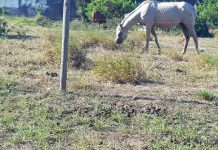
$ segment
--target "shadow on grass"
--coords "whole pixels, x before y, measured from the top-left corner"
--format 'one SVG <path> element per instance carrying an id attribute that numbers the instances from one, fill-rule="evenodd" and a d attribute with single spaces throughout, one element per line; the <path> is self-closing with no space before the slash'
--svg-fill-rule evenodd
<path id="1" fill-rule="evenodd" d="M 31 40 L 39 38 L 38 36 L 24 35 L 8 35 L 4 37 L 0 37 L 3 38 L 14 40 Z"/>
<path id="2" fill-rule="evenodd" d="M 163 82 L 157 81 L 146 79 L 142 79 L 144 80 L 135 80 L 129 83 L 136 86 L 139 85 L 155 84 L 159 84 L 162 85 L 165 83 Z M 119 82 L 117 83 L 122 84 L 123 84 L 125 83 Z"/>

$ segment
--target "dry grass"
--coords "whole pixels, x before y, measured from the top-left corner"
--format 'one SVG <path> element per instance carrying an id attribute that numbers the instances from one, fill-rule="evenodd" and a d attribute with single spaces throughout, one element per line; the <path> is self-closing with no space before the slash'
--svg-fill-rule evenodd
<path id="1" fill-rule="evenodd" d="M 156 45 L 151 41 L 151 47 L 148 53 L 143 54 L 139 53 L 144 41 L 144 34 L 138 35 L 134 32 L 130 33 L 130 38 L 122 45 L 117 46 L 112 44 L 114 32 L 101 30 L 98 36 L 96 31 L 72 32 L 72 39 L 70 56 L 79 50 L 90 64 L 94 62 L 89 69 L 73 69 L 69 64 L 68 81 L 68 94 L 59 94 L 59 76 L 47 76 L 47 72 L 59 73 L 60 37 L 60 30 L 37 27 L 26 26 L 29 28 L 28 36 L 27 40 L 0 38 L 0 112 L 0 149 L 217 149 L 217 137 L 218 133 L 217 126 L 217 100 L 208 101 L 204 98 L 217 96 L 218 90 L 217 59 L 218 55 L 217 38 L 209 39 L 199 39 L 200 46 L 205 52 L 197 57 L 195 53 L 192 40 L 186 54 L 181 60 L 179 54 L 182 47 L 175 44 L 182 36 L 159 35 L 159 40 L 163 51 L 162 55 L 157 55 Z M 125 82 L 146 77 L 146 82 L 139 81 L 140 84 L 118 84 L 110 78 L 114 76 L 118 76 Z M 97 60 L 99 60 L 103 74 L 98 75 L 102 77 L 107 74 L 103 81 L 96 80 L 92 73 L 95 65 L 98 65 Z M 117 66 L 108 69 L 109 64 Z M 73 38 L 74 34 L 79 38 Z"/>

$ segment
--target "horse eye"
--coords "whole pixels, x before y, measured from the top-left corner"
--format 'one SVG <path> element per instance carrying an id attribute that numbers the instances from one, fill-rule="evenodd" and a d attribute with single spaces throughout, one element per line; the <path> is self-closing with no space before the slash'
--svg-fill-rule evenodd
<path id="1" fill-rule="evenodd" d="M 119 37 L 122 36 L 122 32 L 121 31 L 118 35 Z"/>

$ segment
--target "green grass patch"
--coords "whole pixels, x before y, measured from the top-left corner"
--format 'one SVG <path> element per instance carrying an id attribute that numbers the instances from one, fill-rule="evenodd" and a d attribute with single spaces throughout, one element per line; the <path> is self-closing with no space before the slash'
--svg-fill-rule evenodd
<path id="1" fill-rule="evenodd" d="M 10 78 L 6 78 L 0 77 L 0 86 L 8 86 L 17 84 L 17 81 L 14 79 Z"/>
<path id="2" fill-rule="evenodd" d="M 194 60 L 195 63 L 198 67 L 203 68 L 201 67 L 206 68 L 211 68 L 209 69 L 213 68 L 218 69 L 218 57 L 214 55 L 204 54 L 199 57 L 196 57 Z"/>
<path id="3" fill-rule="evenodd" d="M 197 91 L 196 96 L 207 101 L 213 101 L 218 100 L 218 97 L 214 94 L 210 92 L 203 90 L 199 90 L 201 91 Z"/>
<path id="4" fill-rule="evenodd" d="M 11 24 L 25 26 L 36 26 L 37 25 L 33 19 L 33 18 L 22 17 L 10 16 L 4 16 L 4 17 L 8 23 L 9 22 Z"/>
<path id="5" fill-rule="evenodd" d="M 15 86 L 18 82 L 14 79 L 6 78 L 4 78 L 0 77 L 0 96 L 7 96 L 10 92 L 11 94 L 11 87 Z"/>
<path id="6" fill-rule="evenodd" d="M 212 67 L 214 67 L 218 69 L 218 57 L 217 56 L 207 55 L 203 55 L 202 58 L 205 62 L 207 64 Z"/>

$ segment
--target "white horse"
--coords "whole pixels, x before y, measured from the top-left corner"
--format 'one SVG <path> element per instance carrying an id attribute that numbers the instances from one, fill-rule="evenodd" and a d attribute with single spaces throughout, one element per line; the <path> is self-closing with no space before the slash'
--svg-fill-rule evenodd
<path id="1" fill-rule="evenodd" d="M 128 31 L 132 26 L 138 23 L 142 24 L 146 26 L 146 45 L 145 49 L 147 52 L 149 45 L 150 33 L 152 33 L 154 37 L 156 45 L 157 45 L 159 55 L 161 49 L 158 42 L 154 27 L 158 27 L 164 29 L 168 29 L 177 26 L 178 24 L 181 28 L 185 37 L 186 41 L 184 45 L 183 52 L 182 54 L 185 54 L 188 44 L 191 35 L 193 37 L 197 53 L 199 53 L 198 48 L 198 38 L 195 31 L 194 26 L 195 22 L 196 12 L 195 8 L 190 4 L 185 2 L 158 2 L 155 0 L 151 0 L 153 1 L 146 1 L 142 2 L 139 6 L 125 17 L 117 28 L 116 33 L 116 42 L 117 44 L 121 44 L 127 37 Z"/>

